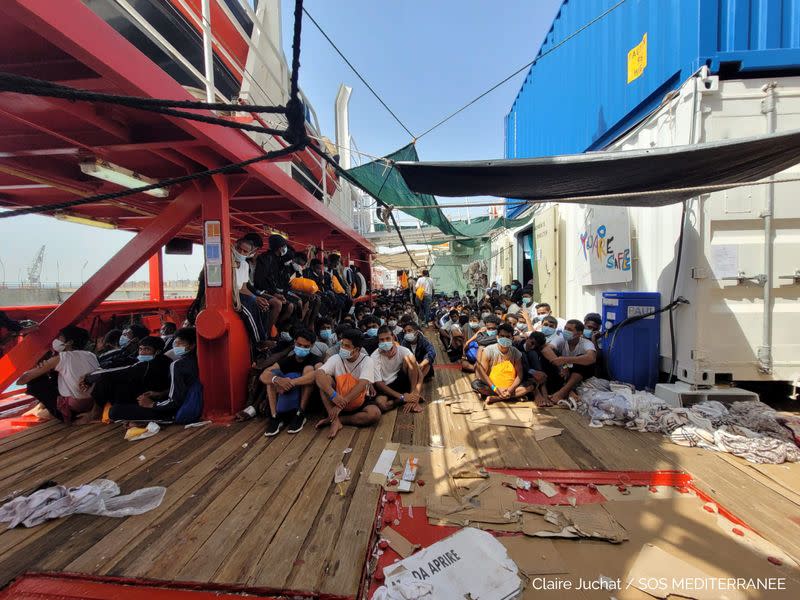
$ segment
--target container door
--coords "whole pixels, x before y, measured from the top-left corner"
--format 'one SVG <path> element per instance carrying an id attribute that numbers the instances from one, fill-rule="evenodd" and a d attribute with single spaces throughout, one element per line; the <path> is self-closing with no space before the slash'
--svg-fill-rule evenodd
<path id="1" fill-rule="evenodd" d="M 555 314 L 561 314 L 557 261 L 558 257 L 558 249 L 557 226 L 558 220 L 557 205 L 537 214 L 534 220 L 533 250 L 534 280 L 534 300 L 548 302 L 551 306 Z"/>

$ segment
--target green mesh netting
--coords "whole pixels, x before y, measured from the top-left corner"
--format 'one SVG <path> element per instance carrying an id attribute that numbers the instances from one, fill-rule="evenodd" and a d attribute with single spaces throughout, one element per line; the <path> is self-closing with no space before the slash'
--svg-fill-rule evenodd
<path id="1" fill-rule="evenodd" d="M 380 160 L 376 160 L 348 170 L 347 174 L 356 181 L 373 196 L 392 206 L 411 206 L 415 207 L 398 209 L 436 228 L 446 235 L 462 238 L 461 243 L 476 246 L 494 229 L 516 227 L 529 223 L 529 218 L 515 219 L 480 217 L 467 221 L 450 221 L 443 213 L 435 197 L 428 194 L 419 194 L 411 191 L 400 174 L 392 165 Z M 414 144 L 410 144 L 384 157 L 389 161 L 412 161 L 417 162 L 419 158 Z"/>

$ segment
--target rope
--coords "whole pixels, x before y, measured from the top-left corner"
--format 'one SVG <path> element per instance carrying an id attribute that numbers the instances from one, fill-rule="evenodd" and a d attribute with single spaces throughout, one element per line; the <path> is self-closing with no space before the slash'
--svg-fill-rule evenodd
<path id="1" fill-rule="evenodd" d="M 302 10 L 311 21 L 353 72 L 372 94 L 389 113 L 400 126 L 410 135 L 412 139 L 416 139 L 414 135 L 411 131 L 400 119 L 395 113 L 383 100 L 379 95 L 345 56 L 312 16 L 306 9 Z"/>
<path id="2" fill-rule="evenodd" d="M 262 126 L 235 122 L 223 118 L 192 113 L 154 104 L 151 99 L 126 96 L 117 96 L 106 94 L 100 94 L 66 86 L 57 85 L 50 82 L 12 75 L 5 73 L 0 73 L 0 91 L 12 92 L 29 95 L 53 97 L 74 101 L 95 102 L 125 106 L 130 108 L 167 115 L 210 124 L 274 135 L 284 135 L 286 131 Z M 185 101 L 202 109 L 218 106 L 224 106 L 227 111 L 233 110 L 234 106 Z M 282 112 L 287 110 L 282 107 L 255 107 L 259 108 L 280 108 Z M 169 103 L 178 102 L 183 103 L 184 101 L 165 101 Z M 248 106 L 246 110 L 250 111 L 252 107 Z"/>
<path id="3" fill-rule="evenodd" d="M 292 48 L 292 71 L 290 81 L 290 98 L 286 106 L 287 111 L 288 127 L 286 133 L 282 136 L 291 144 L 301 144 L 306 147 L 308 140 L 305 124 L 305 109 L 300 99 L 299 84 L 300 56 L 300 47 L 302 28 L 303 0 L 295 0 L 294 25 Z"/>
<path id="4" fill-rule="evenodd" d="M 152 190 L 185 183 L 199 179 L 238 170 L 255 163 L 274 159 L 301 150 L 303 146 L 291 145 L 284 148 L 269 152 L 259 156 L 243 161 L 226 165 L 216 168 L 167 179 L 151 184 L 139 187 L 91 196 L 65 202 L 21 208 L 0 213 L 0 218 L 8 218 L 21 215 L 63 210 L 82 205 L 112 200 Z"/>
<path id="5" fill-rule="evenodd" d="M 415 137 L 418 140 L 435 130 L 504 84 L 523 71 L 531 67 L 543 58 L 559 48 L 595 23 L 599 21 L 626 2 L 626 0 L 622 0 L 605 11 L 597 17 L 578 29 L 545 52 L 540 54 L 532 61 L 523 66 L 510 75 L 487 90 L 419 135 Z"/>
<path id="6" fill-rule="evenodd" d="M 0 89 L 7 91 L 16 91 L 13 86 L 27 86 L 40 88 L 39 95 L 62 97 L 55 93 L 51 94 L 47 91 L 67 90 L 75 93 L 76 97 L 67 99 L 76 99 L 97 102 L 115 104 L 137 108 L 145 106 L 160 108 L 164 107 L 175 108 L 228 111 L 232 110 L 233 105 L 226 103 L 208 103 L 199 101 L 159 99 L 84 91 L 42 80 L 9 73 L 0 73 Z M 285 114 L 287 108 L 280 106 L 247 105 L 248 112 Z"/>

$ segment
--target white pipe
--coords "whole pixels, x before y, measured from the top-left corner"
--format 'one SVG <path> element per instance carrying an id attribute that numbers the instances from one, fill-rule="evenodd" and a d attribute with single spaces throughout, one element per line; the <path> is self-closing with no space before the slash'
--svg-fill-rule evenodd
<path id="1" fill-rule="evenodd" d="M 214 69 L 213 56 L 213 47 L 211 23 L 211 17 L 210 0 L 202 0 L 202 25 L 203 35 L 204 61 L 206 88 L 206 98 L 208 103 L 215 103 Z"/>
<path id="2" fill-rule="evenodd" d="M 773 367 L 772 354 L 772 309 L 773 233 L 774 184 L 770 183 L 765 189 L 765 207 L 761 215 L 764 220 L 764 264 L 763 268 L 765 277 L 763 289 L 762 345 L 758 350 L 759 369 L 762 373 L 771 374 Z M 765 95 L 763 99 L 761 112 L 766 116 L 766 131 L 769 135 L 775 132 L 776 124 L 775 88 L 778 82 L 771 82 L 762 88 Z M 770 177 L 771 181 L 775 177 Z"/>

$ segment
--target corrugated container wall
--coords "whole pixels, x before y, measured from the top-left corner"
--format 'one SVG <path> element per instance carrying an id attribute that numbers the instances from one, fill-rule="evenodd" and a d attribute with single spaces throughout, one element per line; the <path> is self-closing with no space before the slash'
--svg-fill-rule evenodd
<path id="1" fill-rule="evenodd" d="M 676 88 L 703 65 L 724 78 L 740 78 L 781 71 L 785 74 L 800 73 L 800 0 L 627 0 L 614 9 L 619 0 L 565 0 L 539 51 L 540 60 L 531 67 L 506 119 L 506 158 L 519 158 L 581 152 L 603 148 L 659 105 L 665 94 Z M 570 35 L 610 9 L 610 13 L 558 47 Z M 507 210 L 510 217 L 522 211 L 521 207 Z"/>

